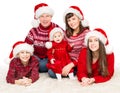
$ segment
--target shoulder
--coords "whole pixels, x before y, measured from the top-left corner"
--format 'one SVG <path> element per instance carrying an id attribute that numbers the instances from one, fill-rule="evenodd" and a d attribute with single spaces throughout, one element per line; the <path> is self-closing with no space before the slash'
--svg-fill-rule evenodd
<path id="1" fill-rule="evenodd" d="M 32 55 L 30 59 L 31 64 L 32 63 L 39 62 L 39 60 L 37 56 L 33 55 Z"/>
<path id="2" fill-rule="evenodd" d="M 19 62 L 21 62 L 19 58 L 13 58 L 12 60 L 11 58 L 10 65 L 17 65 L 21 63 Z"/>
<path id="3" fill-rule="evenodd" d="M 87 52 L 87 48 L 82 48 L 80 52 L 81 53 L 86 53 Z"/>

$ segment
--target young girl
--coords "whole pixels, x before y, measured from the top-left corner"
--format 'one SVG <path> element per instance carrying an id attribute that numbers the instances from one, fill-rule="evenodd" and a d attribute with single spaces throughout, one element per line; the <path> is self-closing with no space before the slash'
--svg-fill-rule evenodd
<path id="1" fill-rule="evenodd" d="M 70 44 L 74 44 L 74 46 L 71 52 L 69 53 L 71 58 L 72 62 L 67 65 L 63 68 L 63 69 L 62 73 L 65 77 L 68 73 L 73 67 L 76 68 L 78 62 L 76 61 L 78 61 L 78 57 L 81 50 L 84 46 L 84 38 L 87 32 L 88 34 L 89 30 L 89 27 L 87 22 L 84 18 L 84 16 L 82 12 L 79 7 L 75 6 L 71 6 L 65 11 L 64 15 L 64 19 L 66 26 L 66 31 L 65 38 L 68 42 Z"/>
<path id="2" fill-rule="evenodd" d="M 61 28 L 57 28 L 58 27 L 54 28 L 54 29 L 50 31 L 49 37 L 50 41 L 51 41 L 53 42 L 48 42 L 47 41 L 46 46 L 48 49 L 48 58 L 50 62 L 50 63 L 47 64 L 48 69 L 51 69 L 55 74 L 56 72 L 56 75 L 57 79 L 61 80 L 62 73 L 62 69 L 65 68 L 63 67 L 72 62 L 70 59 L 69 54 L 68 54 L 72 49 L 72 47 L 65 41 L 64 40 L 64 33 L 62 29 Z M 73 70 L 72 68 L 68 74 L 69 78 L 72 79 L 74 78 L 73 71 Z"/>
<path id="3" fill-rule="evenodd" d="M 33 46 L 30 45 L 22 41 L 20 41 L 16 42 L 13 46 L 13 49 L 10 55 L 10 58 L 12 58 L 10 63 L 9 68 L 6 79 L 7 81 L 7 83 L 15 84 L 24 86 L 28 86 L 32 84 L 34 82 L 39 79 L 39 63 L 38 59 L 34 56 L 33 57 L 33 53 L 34 49 Z"/>
<path id="4" fill-rule="evenodd" d="M 78 79 L 80 82 L 82 86 L 86 86 L 90 85 L 94 83 L 100 83 L 105 82 L 109 80 L 110 80 L 113 75 L 114 71 L 114 52 L 113 54 L 112 49 L 109 44 L 106 33 L 101 29 L 99 28 L 95 28 L 97 29 L 93 29 L 95 30 L 90 32 L 85 36 L 85 44 L 87 48 L 83 48 L 81 51 L 80 56 L 79 54 L 78 67 L 78 71 L 77 75 Z"/>

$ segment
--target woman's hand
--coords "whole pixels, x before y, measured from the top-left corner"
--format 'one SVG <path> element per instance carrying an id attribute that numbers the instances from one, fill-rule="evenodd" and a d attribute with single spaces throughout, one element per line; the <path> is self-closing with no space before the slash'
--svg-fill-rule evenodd
<path id="1" fill-rule="evenodd" d="M 72 68 L 75 66 L 73 65 L 75 64 L 71 63 L 67 65 L 62 69 L 62 76 L 67 76 Z"/>
<path id="2" fill-rule="evenodd" d="M 92 84 L 96 81 L 95 80 L 94 78 L 90 78 L 84 77 L 81 79 L 81 83 L 79 83 L 83 86 L 87 86 Z"/>

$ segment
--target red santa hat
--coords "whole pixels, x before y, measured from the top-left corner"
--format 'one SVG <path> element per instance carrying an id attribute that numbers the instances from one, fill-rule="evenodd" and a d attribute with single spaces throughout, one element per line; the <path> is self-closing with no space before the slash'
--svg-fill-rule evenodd
<path id="1" fill-rule="evenodd" d="M 60 32 L 62 35 L 63 37 L 64 35 L 64 33 L 62 29 L 58 27 L 56 27 L 52 29 L 49 33 L 49 41 L 51 42 L 46 42 L 45 46 L 48 50 L 49 49 L 52 47 L 52 42 L 50 41 L 53 41 L 53 36 L 56 32 Z"/>
<path id="2" fill-rule="evenodd" d="M 88 25 L 88 21 L 84 19 L 84 17 L 83 13 L 80 9 L 79 7 L 75 6 L 70 6 L 64 13 L 64 20 L 65 22 L 65 17 L 68 13 L 72 13 L 79 17 L 83 26 L 83 27 L 87 27 Z"/>
<path id="3" fill-rule="evenodd" d="M 39 17 L 43 14 L 45 13 L 51 15 L 52 17 L 54 13 L 53 9 L 52 9 L 47 5 L 49 4 L 43 3 L 39 3 L 41 4 L 37 4 L 34 8 L 34 20 L 32 22 L 33 27 L 38 27 L 40 22 L 39 21 Z"/>
<path id="4" fill-rule="evenodd" d="M 85 37 L 85 44 L 87 47 L 87 42 L 89 38 L 89 37 L 94 36 L 96 36 L 98 39 L 99 37 L 99 39 L 105 46 L 106 52 L 107 54 L 111 54 L 113 52 L 113 48 L 112 47 L 109 43 L 107 36 L 104 30 L 100 28 L 95 28 L 94 30 L 87 33 Z"/>
<path id="5" fill-rule="evenodd" d="M 17 42 L 13 45 L 12 50 L 9 56 L 10 59 L 17 56 L 18 53 L 23 50 L 27 51 L 31 53 L 31 56 L 33 54 L 34 50 L 33 46 L 22 41 L 19 41 Z"/>

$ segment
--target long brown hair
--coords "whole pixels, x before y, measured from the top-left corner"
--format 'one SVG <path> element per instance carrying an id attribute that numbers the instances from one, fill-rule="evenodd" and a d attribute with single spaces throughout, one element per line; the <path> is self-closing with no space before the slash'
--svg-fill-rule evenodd
<path id="1" fill-rule="evenodd" d="M 66 35 L 68 38 L 73 35 L 73 30 L 68 24 L 67 20 L 73 16 L 75 15 L 72 13 L 68 13 L 65 17 L 66 29 Z M 78 34 L 82 33 L 85 29 L 89 29 L 89 27 L 83 27 L 81 23 L 81 22 L 80 20 L 79 30 Z"/>
<path id="2" fill-rule="evenodd" d="M 105 48 L 103 43 L 99 40 L 99 54 L 98 65 L 99 67 L 98 68 L 99 74 L 105 77 L 108 76 L 109 73 L 108 72 L 107 66 L 108 68 L 108 66 L 106 58 L 106 53 Z M 93 59 L 92 61 L 93 55 L 92 57 L 92 52 L 88 47 L 87 50 L 87 65 L 88 77 L 92 77 L 92 63 Z M 88 41 L 88 43 L 89 43 L 89 42 Z"/>

